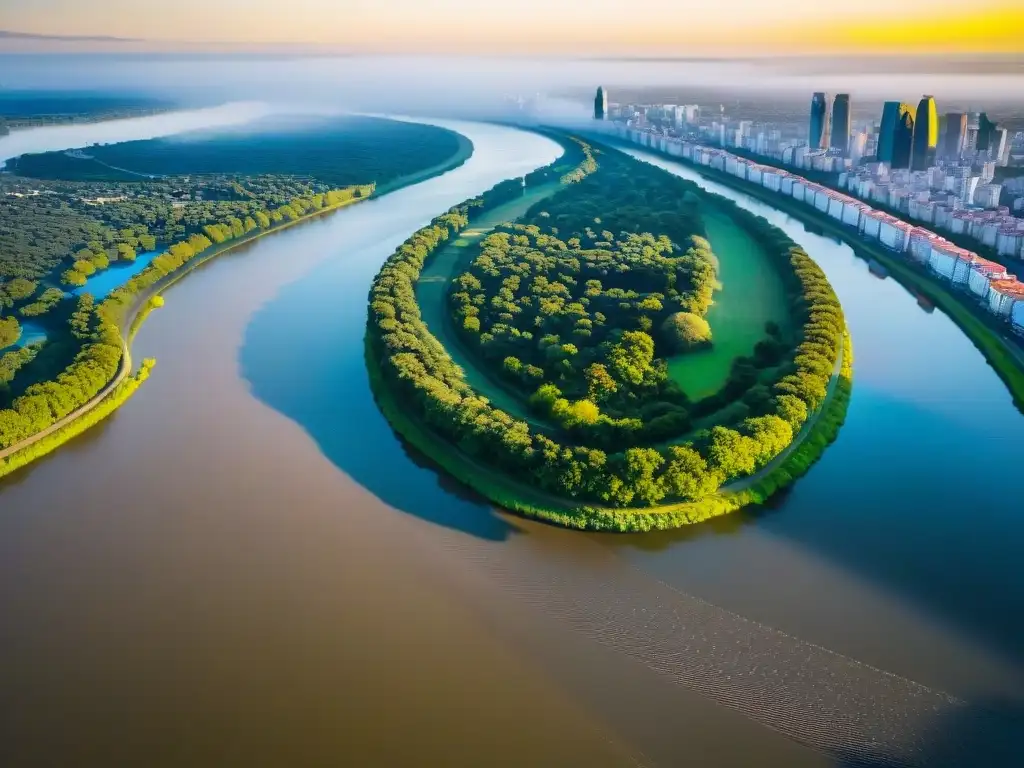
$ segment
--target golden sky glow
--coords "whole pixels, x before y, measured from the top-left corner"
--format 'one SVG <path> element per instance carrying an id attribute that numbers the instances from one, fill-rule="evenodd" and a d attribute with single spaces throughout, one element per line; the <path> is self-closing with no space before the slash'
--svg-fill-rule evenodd
<path id="1" fill-rule="evenodd" d="M 592 0 L 288 0 L 282 4 L 258 0 L 175 0 L 169 3 L 146 0 L 0 0 L 0 30 L 49 35 L 99 35 L 145 39 L 135 48 L 165 48 L 184 43 L 203 46 L 225 43 L 238 46 L 276 45 L 334 47 L 364 52 L 394 52 L 673 56 L 753 53 L 1024 52 L 1024 0 L 975 0 L 969 3 L 940 0 Z M 46 48 L 54 43 L 40 40 L 6 41 L 6 46 Z"/>

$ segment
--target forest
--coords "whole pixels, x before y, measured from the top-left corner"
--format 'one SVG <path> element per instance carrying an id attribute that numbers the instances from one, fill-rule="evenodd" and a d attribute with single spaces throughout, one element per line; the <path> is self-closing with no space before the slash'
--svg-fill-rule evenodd
<path id="1" fill-rule="evenodd" d="M 20 128 L 135 117 L 171 110 L 175 106 L 172 102 L 139 95 L 96 92 L 40 90 L 5 90 L 0 90 L 0 136 L 4 135 L 5 128 Z"/>
<path id="2" fill-rule="evenodd" d="M 417 421 L 473 462 L 516 478 L 533 493 L 609 507 L 649 507 L 668 501 L 701 500 L 731 480 L 754 473 L 778 455 L 825 400 L 840 354 L 845 323 L 839 302 L 821 270 L 801 249 L 766 221 L 736 209 L 736 223 L 755 231 L 786 276 L 799 338 L 788 346 L 777 340 L 778 374 L 769 388 L 750 380 L 747 387 L 758 392 L 739 424 L 710 426 L 670 445 L 604 448 L 573 433 L 564 437 L 546 434 L 496 408 L 466 383 L 464 375 L 421 320 L 414 287 L 424 264 L 436 249 L 470 224 L 475 212 L 492 207 L 518 191 L 506 184 L 452 209 L 410 237 L 387 261 L 371 288 L 368 324 L 368 356 L 384 383 Z M 637 202 L 629 216 L 600 208 L 600 196 L 588 191 L 589 179 L 605 190 L 614 185 L 597 181 L 604 169 L 635 162 L 614 151 L 588 148 L 586 161 L 565 177 L 570 184 L 519 225 L 502 228 L 480 254 L 496 252 L 463 274 L 450 299 L 466 333 L 482 336 L 502 323 L 502 343 L 522 344 L 519 357 L 498 351 L 480 355 L 492 365 L 499 359 L 508 377 L 529 377 L 526 392 L 536 383 L 534 404 L 577 423 L 600 420 L 600 402 L 629 414 L 625 404 L 613 400 L 624 383 L 627 397 L 654 382 L 655 333 L 675 334 L 674 343 L 700 343 L 701 328 L 654 327 L 654 302 L 644 311 L 641 291 L 661 294 L 661 314 L 692 301 L 693 287 L 667 266 L 684 242 L 681 256 L 699 244 L 689 202 L 634 190 Z M 594 328 L 599 309 L 579 300 L 604 295 L 605 283 L 588 285 L 590 265 L 601 263 L 595 255 L 573 253 L 601 250 L 611 272 L 639 281 L 628 299 L 627 288 L 607 288 L 622 291 L 611 326 L 604 311 L 604 327 Z M 530 316 L 552 322 L 559 340 L 544 339 L 549 328 L 523 331 Z M 572 364 L 583 347 L 592 356 L 582 366 Z M 575 400 L 544 378 L 556 376 Z M 516 332 L 536 334 L 530 339 L 515 341 Z M 569 341 L 577 327 L 591 332 Z M 660 222 L 646 231 L 635 222 Z M 678 206 L 673 213 L 662 215 L 662 207 Z M 543 315 L 542 300 L 555 312 Z M 653 209 L 642 213 L 642 199 Z M 658 411 L 645 414 L 653 421 Z"/>
<path id="3" fill-rule="evenodd" d="M 468 346 L 479 354 L 481 364 L 522 392 L 537 413 L 585 443 L 607 449 L 675 436 L 690 426 L 686 397 L 669 378 L 663 358 L 685 346 L 678 324 L 689 316 L 702 323 L 715 287 L 714 257 L 703 234 L 698 197 L 693 184 L 615 153 L 603 156 L 600 172 L 589 172 L 576 183 L 534 207 L 519 223 L 499 227 L 483 241 L 468 269 L 452 281 L 449 298 L 453 322 Z"/>
<path id="4" fill-rule="evenodd" d="M 61 290 L 51 287 L 45 289 L 36 301 L 19 307 L 22 315 L 44 314 L 62 305 L 66 319 L 66 336 L 75 343 L 46 344 L 42 351 L 50 357 L 51 366 L 63 354 L 71 358 L 52 378 L 28 384 L 20 394 L 16 393 L 8 408 L 0 410 L 0 449 L 6 448 L 48 427 L 95 397 L 116 375 L 121 364 L 123 344 L 122 329 L 132 310 L 146 291 L 199 256 L 218 246 L 372 194 L 372 184 L 298 198 L 283 205 L 256 212 L 244 221 L 237 218 L 205 225 L 186 239 L 173 244 L 146 268 L 97 304 L 89 292 L 70 300 Z M 0 396 L 11 397 L 11 382 L 26 365 L 37 357 L 38 350 L 6 352 L 0 360 Z M 31 297 L 36 285 L 21 277 L 4 284 L 0 296 L 11 296 L 12 287 L 21 299 L 11 301 L 12 305 Z M 10 326 L 10 321 L 4 318 L 0 320 L 0 333 Z M 78 272 L 82 258 L 70 270 Z"/>
<path id="5" fill-rule="evenodd" d="M 374 194 L 378 180 L 399 184 L 403 178 L 467 156 L 467 142 L 449 130 L 384 120 L 332 118 L 301 127 L 271 123 L 250 131 L 93 148 L 147 158 L 178 174 L 146 179 L 132 172 L 108 179 L 46 179 L 0 174 L 0 451 L 47 428 L 90 401 L 119 374 L 128 322 L 155 304 L 150 295 L 193 260 L 214 255 L 234 243 Z M 126 272 L 123 284 L 97 299 L 88 291 L 90 278 L 118 263 L 134 262 L 140 253 L 158 251 L 144 268 Z M 34 339 L 44 330 L 45 338 L 22 348 L 13 347 L 31 318 Z M 39 162 L 75 163 L 82 153 L 48 153 Z M 148 368 L 118 388 L 122 398 L 145 378 Z M 357 183 L 335 184 L 336 179 L 350 179 Z M 52 436 L 42 442 L 52 447 Z"/>
<path id="6" fill-rule="evenodd" d="M 364 117 L 297 117 L 269 117 L 238 130 L 197 131 L 164 138 L 88 147 L 74 153 L 56 152 L 23 155 L 9 164 L 14 174 L 45 180 L 136 182 L 146 183 L 148 176 L 164 177 L 228 175 L 232 177 L 277 175 L 296 176 L 338 187 L 375 181 L 379 187 L 400 176 L 442 163 L 459 151 L 461 137 L 445 129 L 427 125 Z"/>

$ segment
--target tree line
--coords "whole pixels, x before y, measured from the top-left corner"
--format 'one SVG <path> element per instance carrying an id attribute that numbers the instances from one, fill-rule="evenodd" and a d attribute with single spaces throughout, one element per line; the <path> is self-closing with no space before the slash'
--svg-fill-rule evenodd
<path id="1" fill-rule="evenodd" d="M 128 312 L 142 293 L 213 246 L 213 241 L 204 234 L 193 234 L 186 240 L 175 243 L 144 270 L 114 291 L 102 303 L 96 304 L 89 294 L 79 297 L 69 319 L 69 333 L 82 344 L 71 364 L 53 379 L 32 384 L 5 409 L 0 410 L 0 448 L 6 448 L 50 426 L 91 400 L 116 376 L 120 366 L 123 346 L 120 328 Z M 315 198 L 300 198 L 266 212 L 267 230 L 280 222 L 296 220 L 302 216 L 371 194 L 373 185 L 334 190 Z M 217 231 L 223 237 L 222 242 L 235 238 L 236 226 L 231 221 L 219 223 Z M 43 295 L 53 291 L 54 303 L 65 299 L 61 290 L 49 288 Z"/>
<path id="2" fill-rule="evenodd" d="M 841 308 L 821 269 L 783 233 L 756 217 L 746 218 L 737 210 L 737 220 L 764 233 L 766 246 L 787 269 L 794 290 L 793 303 L 802 325 L 802 338 L 786 371 L 770 391 L 765 413 L 747 418 L 734 428 L 719 425 L 699 433 L 689 442 L 657 448 L 637 446 L 614 452 L 557 441 L 494 407 L 467 384 L 463 374 L 421 320 L 414 287 L 425 262 L 436 249 L 469 224 L 475 212 L 496 205 L 501 196 L 487 193 L 439 216 L 404 242 L 384 265 L 371 288 L 368 327 L 369 349 L 385 383 L 425 426 L 477 461 L 505 472 L 527 484 L 557 496 L 618 507 L 655 505 L 665 500 L 695 500 L 703 498 L 731 479 L 753 473 L 780 453 L 825 398 L 829 380 L 836 363 L 844 322 Z M 641 331 L 630 331 L 639 335 L 620 338 L 623 348 L 609 359 L 620 379 L 643 381 L 643 368 L 653 353 L 650 336 Z M 609 152 L 601 152 L 591 173 L 599 174 Z M 570 215 L 572 199 L 564 197 L 558 215 Z M 594 211 L 592 218 L 615 218 L 616 212 Z M 595 371 L 594 387 L 609 386 L 607 381 Z M 551 390 L 540 395 L 555 403 L 560 398 Z"/>

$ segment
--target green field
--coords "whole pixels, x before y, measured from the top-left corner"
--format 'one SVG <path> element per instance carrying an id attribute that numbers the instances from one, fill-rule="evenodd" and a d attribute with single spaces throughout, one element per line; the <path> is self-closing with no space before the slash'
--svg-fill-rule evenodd
<path id="1" fill-rule="evenodd" d="M 703 207 L 703 217 L 708 239 L 718 260 L 718 278 L 721 285 L 706 316 L 712 330 L 712 347 L 667 359 L 670 375 L 691 399 L 696 400 L 713 395 L 723 387 L 728 378 L 733 361 L 738 357 L 751 355 L 756 344 L 766 337 L 765 325 L 769 320 L 778 323 L 785 333 L 791 326 L 784 285 L 778 270 L 759 243 L 725 213 L 708 204 Z"/>

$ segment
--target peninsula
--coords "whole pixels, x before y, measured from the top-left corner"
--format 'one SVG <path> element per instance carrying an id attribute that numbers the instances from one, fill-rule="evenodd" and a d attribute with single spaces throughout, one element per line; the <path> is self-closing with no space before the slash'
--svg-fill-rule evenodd
<path id="1" fill-rule="evenodd" d="M 819 267 L 782 232 L 724 199 L 611 148 L 595 146 L 575 136 L 556 134 L 566 153 L 552 165 L 501 185 L 444 213 L 407 240 L 386 263 L 371 288 L 366 358 L 377 401 L 394 428 L 451 474 L 506 509 L 567 526 L 599 530 L 635 531 L 684 525 L 761 501 L 805 470 L 838 432 L 850 394 L 852 356 L 840 304 Z M 737 287 L 718 283 L 719 266 L 738 254 L 718 251 L 705 223 L 721 217 L 752 237 L 737 242 L 779 282 L 781 301 L 758 331 L 748 354 L 728 358 L 727 374 L 716 380 L 721 361 L 706 362 L 717 346 L 736 348 L 707 319 L 711 306 L 726 304 Z"/>

